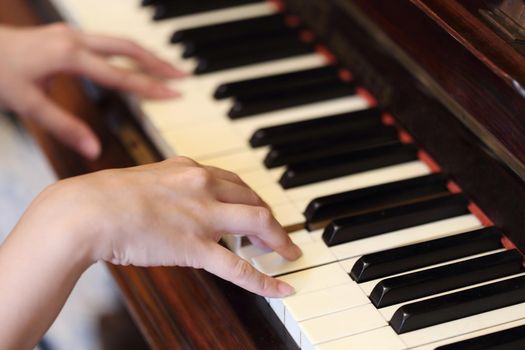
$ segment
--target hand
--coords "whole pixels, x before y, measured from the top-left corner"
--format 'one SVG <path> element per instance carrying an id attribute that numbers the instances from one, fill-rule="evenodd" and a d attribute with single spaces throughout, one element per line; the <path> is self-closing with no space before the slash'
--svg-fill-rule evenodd
<path id="1" fill-rule="evenodd" d="M 183 75 L 169 64 L 157 58 L 151 53 L 131 41 L 79 32 L 60 23 L 39 28 L 17 29 L 0 26 L 0 105 L 10 109 L 23 117 L 31 119 L 53 135 L 59 140 L 85 156 L 92 159 L 97 157 L 101 150 L 100 142 L 87 125 L 55 104 L 45 96 L 43 87 L 48 79 L 59 73 L 66 73 L 83 76 L 105 86 L 149 98 L 165 98 L 176 97 L 177 93 L 169 89 L 159 78 L 177 78 Z M 112 56 L 124 56 L 133 60 L 142 71 L 118 68 L 110 64 L 107 59 Z"/>
<path id="2" fill-rule="evenodd" d="M 187 266 L 204 269 L 255 293 L 271 297 L 281 297 L 293 293 L 292 287 L 257 271 L 248 263 L 217 243 L 224 233 L 233 233 L 254 237 L 286 258 L 295 259 L 301 255 L 300 249 L 294 245 L 259 196 L 242 182 L 238 176 L 228 171 L 210 167 L 203 167 L 189 159 L 179 157 L 156 164 L 121 170 L 105 171 L 61 182 L 47 190 L 29 211 L 30 217 L 42 212 L 40 216 L 48 218 L 54 213 L 60 213 L 65 228 L 52 228 L 56 232 L 76 232 L 75 238 L 88 243 L 91 261 L 102 259 L 113 264 L 143 266 Z"/>

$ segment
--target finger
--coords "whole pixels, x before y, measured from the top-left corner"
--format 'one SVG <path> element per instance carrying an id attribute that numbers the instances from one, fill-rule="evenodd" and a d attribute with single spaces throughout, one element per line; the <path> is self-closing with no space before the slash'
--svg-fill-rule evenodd
<path id="1" fill-rule="evenodd" d="M 270 277 L 258 271 L 254 268 L 246 261 L 240 258 L 225 248 L 217 244 L 209 244 L 204 255 L 205 259 L 203 266 L 205 270 L 233 283 L 247 290 L 260 295 L 268 297 L 283 297 L 288 296 L 294 293 L 293 287 L 286 283 Z"/>
<path id="2" fill-rule="evenodd" d="M 242 204 L 254 206 L 266 206 L 266 204 L 253 190 L 248 187 L 222 179 L 217 179 L 214 181 L 214 185 L 211 190 L 217 200 L 225 203 Z"/>
<path id="3" fill-rule="evenodd" d="M 215 177 L 224 179 L 225 180 L 233 182 L 251 189 L 238 175 L 232 172 L 219 168 L 211 166 L 206 166 L 204 167 L 211 172 Z M 269 205 L 255 192 L 254 192 L 258 197 L 263 206 L 267 207 L 267 208 L 271 209 Z"/>
<path id="4" fill-rule="evenodd" d="M 89 127 L 82 121 L 66 112 L 51 101 L 39 90 L 35 87 L 28 85 L 25 89 L 25 103 L 17 108 L 17 112 L 23 116 L 35 121 L 36 123 L 49 132 L 57 139 L 89 159 L 94 159 L 98 157 L 101 151 L 101 146 L 99 140 Z"/>
<path id="5" fill-rule="evenodd" d="M 185 74 L 166 61 L 159 58 L 151 52 L 147 50 L 133 41 L 111 37 L 101 35 L 89 34 L 83 34 L 82 39 L 86 47 L 94 51 L 99 54 L 106 55 L 113 55 L 126 56 L 133 59 L 135 61 L 148 73 L 168 78 L 182 78 Z"/>
<path id="6" fill-rule="evenodd" d="M 259 248 L 264 250 L 268 250 L 270 249 L 261 239 L 256 236 L 246 236 L 253 245 Z"/>
<path id="7" fill-rule="evenodd" d="M 221 204 L 216 207 L 214 215 L 214 221 L 216 226 L 219 231 L 252 236 L 255 236 L 262 240 L 266 245 L 288 260 L 295 260 L 301 256 L 300 248 L 292 242 L 288 235 L 272 215 L 270 210 L 264 207 L 258 207 L 239 204 Z"/>
<path id="8" fill-rule="evenodd" d="M 81 52 L 73 64 L 73 68 L 75 72 L 108 87 L 118 89 L 149 98 L 167 98 L 180 96 L 177 92 L 170 89 L 162 82 L 144 74 L 135 71 L 118 68 L 111 65 L 103 58 L 88 52 Z"/>

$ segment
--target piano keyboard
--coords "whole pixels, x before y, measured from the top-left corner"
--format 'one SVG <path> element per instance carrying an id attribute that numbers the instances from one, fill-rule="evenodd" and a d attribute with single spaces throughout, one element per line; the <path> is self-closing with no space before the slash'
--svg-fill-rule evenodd
<path id="1" fill-rule="evenodd" d="M 52 0 L 65 19 L 83 29 L 131 38 L 187 72 L 188 78 L 172 84 L 184 97 L 170 101 L 142 101 L 129 98 L 145 129 L 166 157 L 176 154 L 188 156 L 200 162 L 236 172 L 270 204 L 277 218 L 284 226 L 305 228 L 290 233 L 292 240 L 302 248 L 304 254 L 298 261 L 288 262 L 273 252 L 264 251 L 235 238 L 228 240 L 231 249 L 265 273 L 278 277 L 295 287 L 296 295 L 281 299 L 268 299 L 269 304 L 301 349 L 481 349 L 480 344 L 508 346 L 525 343 L 525 277 L 520 253 L 502 246 L 503 233 L 471 213 L 472 205 L 435 167 L 420 159 L 421 152 L 369 98 L 359 92 L 349 73 L 336 65 L 333 59 L 320 51 L 312 35 L 305 31 L 298 20 L 283 13 L 277 3 L 258 0 L 212 0 L 192 1 L 144 0 L 142 7 L 134 0 L 107 1 L 99 0 Z"/>

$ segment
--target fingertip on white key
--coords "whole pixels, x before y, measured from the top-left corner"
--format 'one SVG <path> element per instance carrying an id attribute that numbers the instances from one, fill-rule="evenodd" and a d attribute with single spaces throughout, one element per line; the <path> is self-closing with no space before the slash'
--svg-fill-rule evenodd
<path id="1" fill-rule="evenodd" d="M 298 259 L 294 261 L 288 261 L 275 252 L 262 255 L 252 259 L 253 265 L 260 271 L 271 276 L 275 276 L 283 274 L 306 269 L 312 267 L 327 264 L 335 261 L 335 257 L 324 243 L 325 242 L 316 241 L 299 245 L 303 253 L 303 255 Z"/>
<path id="2" fill-rule="evenodd" d="M 290 285 L 289 284 L 282 281 L 279 281 L 278 284 L 278 290 L 280 294 L 280 297 L 287 297 L 292 295 L 296 293 L 295 288 Z"/>

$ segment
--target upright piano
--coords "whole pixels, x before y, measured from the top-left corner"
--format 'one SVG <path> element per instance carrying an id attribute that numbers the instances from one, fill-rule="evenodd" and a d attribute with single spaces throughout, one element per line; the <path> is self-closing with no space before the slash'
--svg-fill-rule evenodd
<path id="1" fill-rule="evenodd" d="M 525 2 L 518 0 L 372 0 L 197 0 L 51 0 L 31 3 L 44 18 L 61 18 L 84 30 L 132 38 L 189 73 L 185 80 L 173 83 L 183 96 L 174 101 L 143 101 L 97 89 L 90 90 L 112 138 L 127 150 L 134 163 L 146 163 L 179 154 L 239 173 L 271 206 L 276 216 L 305 254 L 300 260 L 288 263 L 274 253 L 261 250 L 233 235 L 224 244 L 262 271 L 287 281 L 296 287 L 296 295 L 282 299 L 266 299 L 251 294 L 202 271 L 182 268 L 111 267 L 134 317 L 153 349 L 228 349 L 525 349 L 525 275 L 522 252 L 525 248 L 525 67 Z"/>

